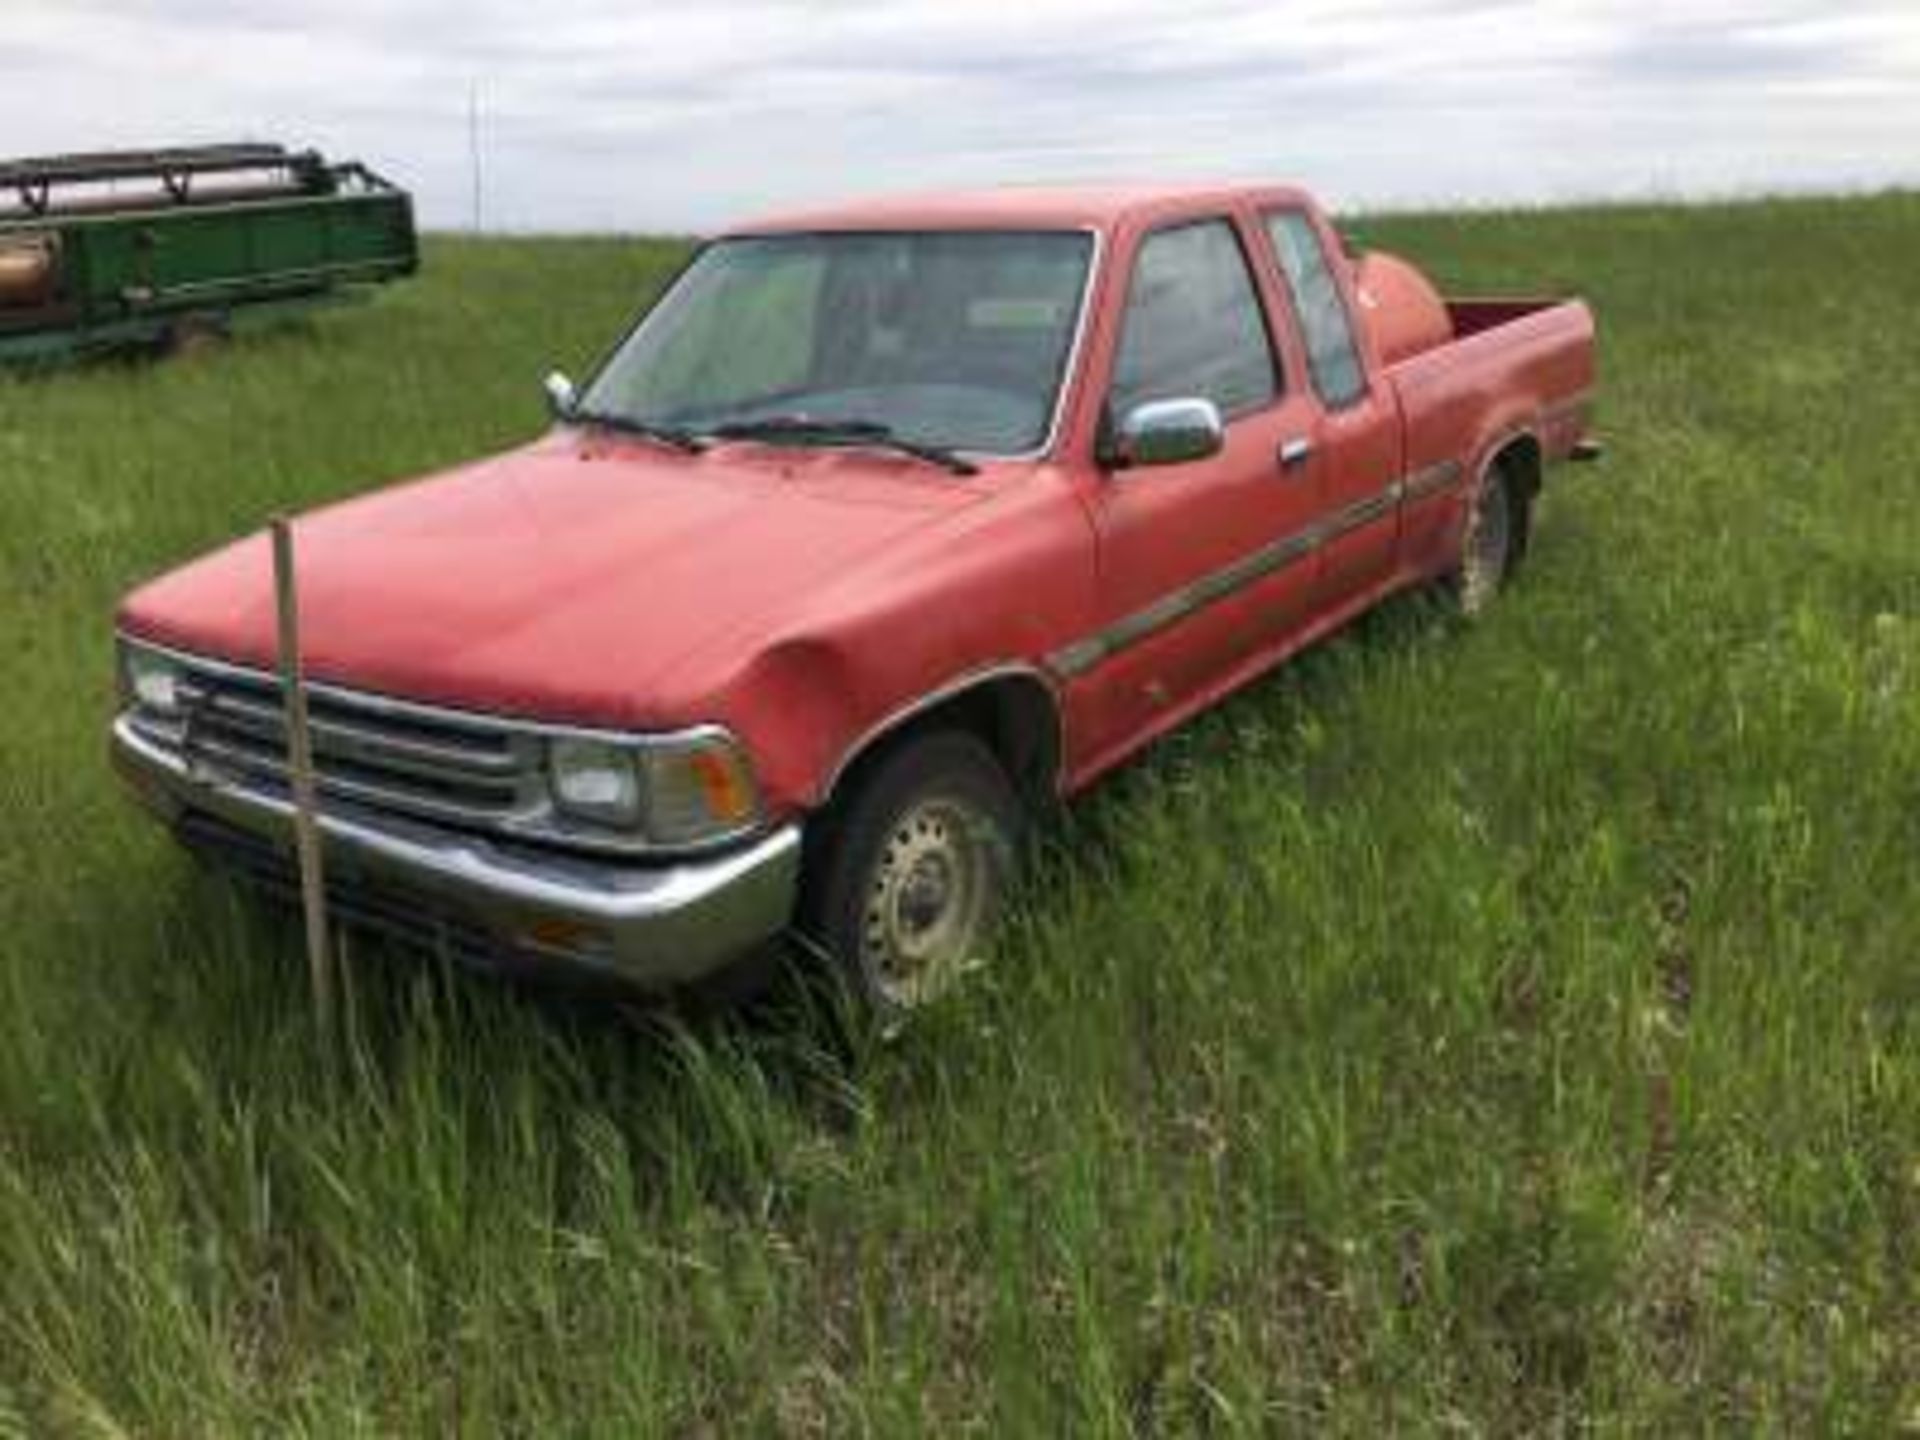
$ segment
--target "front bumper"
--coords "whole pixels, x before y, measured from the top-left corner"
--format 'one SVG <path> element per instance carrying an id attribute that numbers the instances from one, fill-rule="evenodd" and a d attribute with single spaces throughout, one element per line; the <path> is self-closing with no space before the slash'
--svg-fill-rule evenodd
<path id="1" fill-rule="evenodd" d="M 709 975 L 779 936 L 791 918 L 799 883 L 800 827 L 793 823 L 724 854 L 648 865 L 564 855 L 504 843 L 373 812 L 330 807 L 319 815 L 328 895 L 347 916 L 382 914 L 400 921 L 380 928 L 411 928 L 425 938 L 463 936 L 458 957 L 535 973 L 543 965 L 658 992 Z M 111 745 L 116 766 L 142 801 L 185 838 L 225 836 L 220 849 L 266 856 L 247 868 L 291 874 L 294 808 L 288 795 L 186 763 L 178 754 L 144 737 L 123 714 L 114 722 Z"/>

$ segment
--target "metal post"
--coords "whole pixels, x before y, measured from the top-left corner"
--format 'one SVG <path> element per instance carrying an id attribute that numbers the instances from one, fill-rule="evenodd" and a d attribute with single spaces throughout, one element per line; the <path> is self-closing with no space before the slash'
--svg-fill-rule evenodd
<path id="1" fill-rule="evenodd" d="M 270 520 L 278 620 L 278 664 L 286 723 L 287 765 L 295 808 L 295 828 L 311 983 L 316 1010 L 323 1029 L 330 1031 L 332 1016 L 332 979 L 321 842 L 317 819 L 316 798 L 300 636 L 298 601 L 291 524 L 284 516 Z"/>

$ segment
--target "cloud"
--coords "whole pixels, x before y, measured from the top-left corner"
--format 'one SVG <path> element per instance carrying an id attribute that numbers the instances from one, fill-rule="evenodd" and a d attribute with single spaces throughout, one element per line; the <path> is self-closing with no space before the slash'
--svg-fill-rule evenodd
<path id="1" fill-rule="evenodd" d="M 708 228 L 744 212 L 885 189 L 1108 176 L 1264 175 L 1300 179 L 1347 203 L 1533 200 L 1623 193 L 1856 184 L 1920 179 L 1920 18 L 1907 0 L 1872 0 L 1843 9 L 1804 0 L 1691 0 L 1643 10 L 1595 0 L 1299 0 L 1284 7 L 1252 0 L 984 3 L 980 0 L 759 0 L 702 6 L 584 0 L 546 8 L 523 0 L 11 0 L 0 55 L 0 131 L 12 153 L 247 137 L 283 139 L 365 159 L 415 188 L 427 224 L 463 225 L 469 206 L 468 103 L 478 96 L 487 223 L 517 229 Z"/>

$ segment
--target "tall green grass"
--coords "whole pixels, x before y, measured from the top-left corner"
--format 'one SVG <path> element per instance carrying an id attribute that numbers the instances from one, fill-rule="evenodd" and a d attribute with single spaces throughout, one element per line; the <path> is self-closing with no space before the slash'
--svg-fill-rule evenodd
<path id="1" fill-rule="evenodd" d="M 1603 322 L 1605 466 L 1554 476 L 1528 572 L 1485 623 L 1464 629 L 1418 599 L 1400 602 L 1160 747 L 1077 810 L 991 970 L 901 1043 L 843 1051 L 805 1014 L 679 1030 L 546 1003 L 370 952 L 355 958 L 357 1052 L 344 1063 L 314 1043 L 296 931 L 197 872 L 121 799 L 103 761 L 112 601 L 129 583 L 288 508 L 485 452 L 536 432 L 543 369 L 583 366 L 678 257 L 669 244 L 436 241 L 423 277 L 372 304 L 163 366 L 107 366 L 0 383 L 0 1433 L 805 1433 L 1660 1429 L 1875 1430 L 1920 1423 L 1920 595 L 1919 196 L 1393 219 L 1354 228 L 1427 264 L 1450 290 L 1581 290 Z"/>

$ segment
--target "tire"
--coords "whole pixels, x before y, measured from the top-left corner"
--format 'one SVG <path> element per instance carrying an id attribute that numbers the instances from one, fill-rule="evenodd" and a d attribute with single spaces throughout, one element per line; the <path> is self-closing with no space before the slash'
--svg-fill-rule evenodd
<path id="1" fill-rule="evenodd" d="M 1470 617 L 1484 613 L 1507 583 L 1523 554 L 1530 525 L 1530 502 L 1503 465 L 1489 465 L 1474 496 L 1464 532 L 1459 563 L 1449 576 L 1449 585 L 1460 613 Z"/>
<path id="2" fill-rule="evenodd" d="M 1026 839 L 1029 818 L 1006 774 L 983 743 L 958 731 L 938 731 L 905 741 L 877 758 L 818 824 L 819 842 L 807 859 L 800 918 L 801 932 L 826 955 L 856 1003 L 888 1026 L 946 995 L 974 963 L 1000 915 Z"/>

